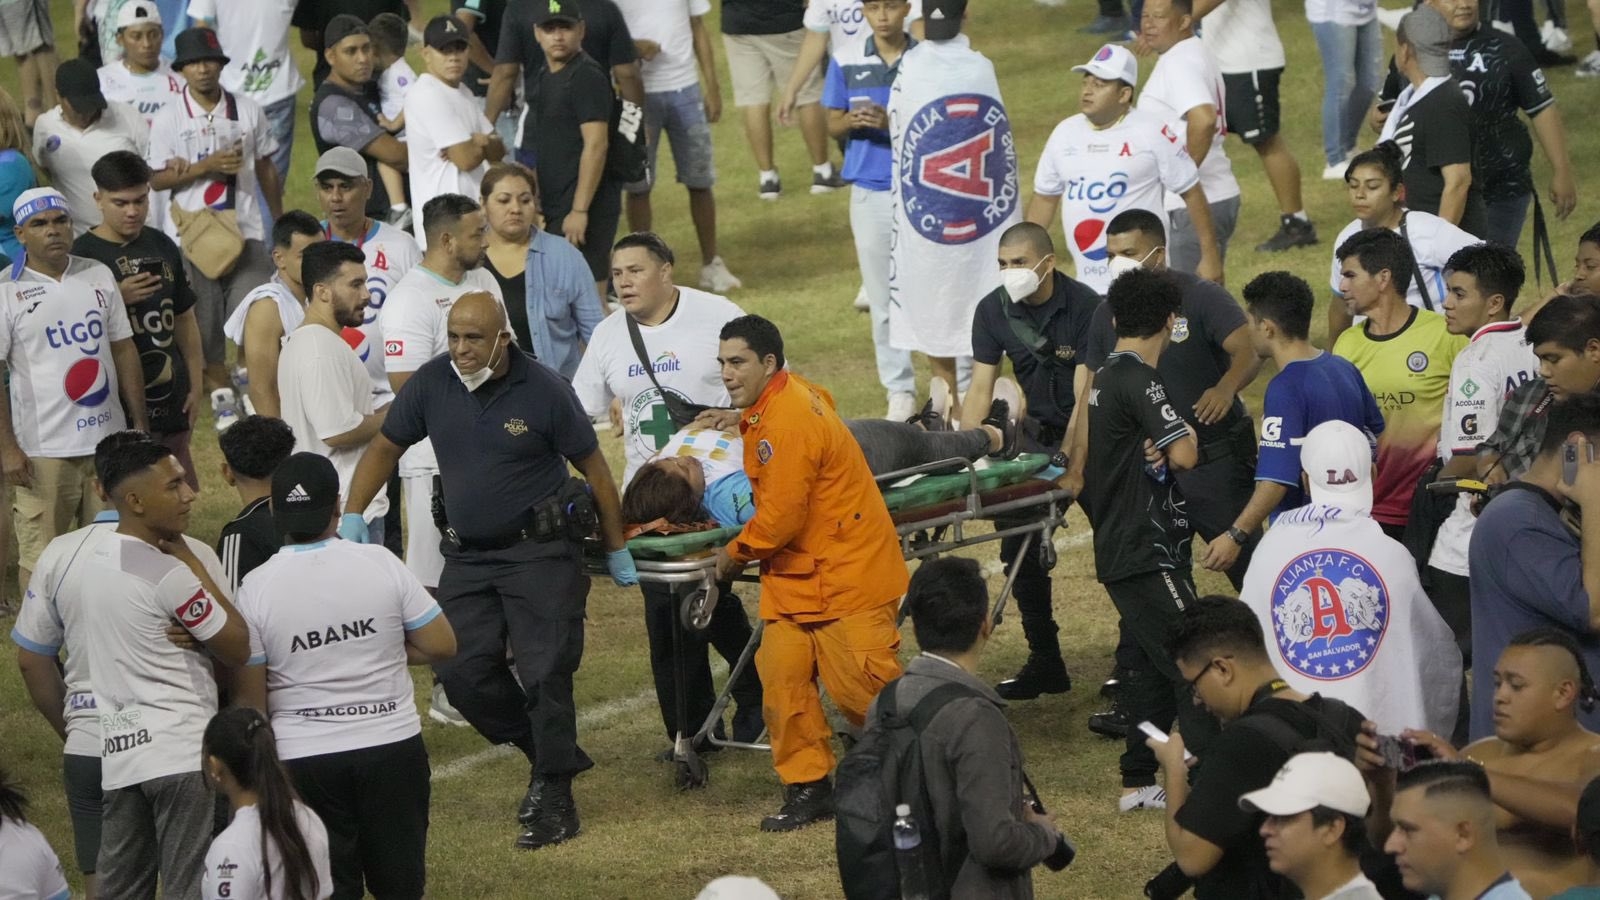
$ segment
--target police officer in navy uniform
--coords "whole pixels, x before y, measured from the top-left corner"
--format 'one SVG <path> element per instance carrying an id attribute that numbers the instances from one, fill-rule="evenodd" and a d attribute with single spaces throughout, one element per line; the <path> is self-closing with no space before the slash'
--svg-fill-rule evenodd
<path id="1" fill-rule="evenodd" d="M 463 294 L 447 318 L 449 352 L 424 364 L 398 393 L 380 434 L 368 446 L 349 487 L 340 535 L 364 539 L 359 513 L 385 483 L 405 448 L 427 437 L 433 442 L 440 468 L 445 562 L 437 597 L 458 637 L 459 653 L 435 670 L 460 712 L 489 742 L 514 744 L 526 754 L 533 771 L 518 816 L 525 829 L 515 845 L 529 850 L 569 840 L 579 832 L 579 820 L 571 789 L 572 777 L 594 764 L 578 745 L 572 680 L 581 660 L 587 587 L 578 536 L 594 526 L 582 513 L 591 495 L 606 550 L 607 569 L 618 586 L 638 584 L 637 572 L 623 542 L 618 492 L 591 425 L 568 382 L 517 348 L 498 301 L 485 292 Z M 568 473 L 569 461 L 586 478 L 589 491 L 575 490 Z M 507 642 L 515 659 L 516 678 L 504 660 Z"/>

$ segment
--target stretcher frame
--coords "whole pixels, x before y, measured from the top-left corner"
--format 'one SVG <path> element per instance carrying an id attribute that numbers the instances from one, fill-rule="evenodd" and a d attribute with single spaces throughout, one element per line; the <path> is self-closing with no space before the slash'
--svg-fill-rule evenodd
<path id="1" fill-rule="evenodd" d="M 892 513 L 905 561 L 927 559 L 1020 535 L 1023 539 L 1016 559 L 1035 551 L 1044 570 L 1052 570 L 1058 560 L 1053 540 L 1055 530 L 1063 526 L 1074 495 L 1033 474 L 1024 479 L 983 490 L 977 466 L 970 460 L 955 457 L 875 476 L 883 487 L 918 475 L 961 473 L 969 480 L 964 496 Z M 720 598 L 715 576 L 715 551 L 702 551 L 677 559 L 635 559 L 640 581 L 670 585 L 678 602 L 672 635 L 677 726 L 672 749 L 676 785 L 681 789 L 701 788 L 708 782 L 708 770 L 695 745 L 706 743 L 722 748 L 770 751 L 766 742 L 743 742 L 717 736 L 715 730 L 732 698 L 731 686 L 753 659 L 765 626 L 759 616 L 737 661 L 732 666 L 706 718 L 698 726 L 688 721 L 684 648 L 686 631 L 704 631 Z M 1012 565 L 989 611 L 993 625 L 1000 625 L 1020 567 Z M 587 566 L 592 574 L 607 574 L 603 559 L 590 555 Z M 759 577 L 751 572 L 737 573 L 730 581 L 759 584 Z M 971 533 L 967 526 L 978 521 L 994 522 L 993 530 Z M 897 621 L 903 622 L 908 611 L 902 602 Z"/>

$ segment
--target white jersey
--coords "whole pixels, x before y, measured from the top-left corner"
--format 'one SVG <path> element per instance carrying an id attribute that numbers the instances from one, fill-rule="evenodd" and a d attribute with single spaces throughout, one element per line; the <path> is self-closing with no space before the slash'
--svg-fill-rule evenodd
<path id="1" fill-rule="evenodd" d="M 1405 546 L 1385 535 L 1379 523 L 1365 512 L 1313 503 L 1281 514 L 1256 547 L 1240 595 L 1260 619 L 1274 667 L 1294 690 L 1334 697 L 1364 712 L 1387 735 L 1409 727 L 1448 733 L 1455 723 L 1462 673 L 1461 655 L 1452 633 L 1420 585 L 1415 563 Z"/>
<path id="2" fill-rule="evenodd" d="M 406 60 L 398 59 L 383 71 L 378 78 L 380 105 L 380 111 L 384 117 L 392 120 L 403 114 L 405 98 L 411 87 L 418 81 L 418 76 Z M 402 131 L 396 134 L 397 138 L 404 139 L 406 132 Z"/>
<path id="3" fill-rule="evenodd" d="M 624 17 L 629 32 L 635 40 L 649 40 L 657 43 L 661 49 L 653 58 L 641 61 L 641 73 L 646 93 L 662 93 L 681 90 L 699 84 L 698 65 L 694 50 L 691 18 L 707 15 L 711 10 L 710 0 L 617 0 L 617 5 Z"/>
<path id="4" fill-rule="evenodd" d="M 97 261 L 72 255 L 60 282 L 25 266 L 21 258 L 14 263 L 6 280 L 0 281 L 0 358 L 8 367 L 12 425 L 20 448 L 30 457 L 63 458 L 92 456 L 99 440 L 127 426 L 118 391 L 119 383 L 110 344 L 132 338 L 132 330 L 111 270 Z"/>
<path id="5" fill-rule="evenodd" d="M 104 155 L 117 151 L 129 151 L 145 157 L 150 143 L 150 127 L 138 111 L 126 103 L 110 102 L 97 120 L 85 130 L 68 123 L 59 105 L 40 115 L 34 129 L 32 146 L 35 161 L 49 176 L 52 183 L 66 198 L 72 213 L 74 237 L 80 236 L 101 223 L 101 215 L 94 198 L 97 189 L 90 170 Z"/>
<path id="6" fill-rule="evenodd" d="M 67 732 L 64 753 L 98 758 L 101 753 L 100 731 L 87 652 L 83 645 L 85 568 L 73 565 L 104 542 L 116 540 L 116 511 L 102 512 L 91 525 L 57 537 L 48 544 L 36 564 L 11 634 L 14 643 L 23 649 L 45 656 L 59 658 L 64 649 L 63 679 L 66 691 L 63 710 Z"/>
<path id="7" fill-rule="evenodd" d="M 154 126 L 154 118 L 178 98 L 186 84 L 184 77 L 170 68 L 167 60 L 159 60 L 155 69 L 147 73 L 133 73 L 121 59 L 102 66 L 98 71 L 102 92 L 108 101 L 125 103 L 135 108 L 149 126 Z"/>
<path id="8" fill-rule="evenodd" d="M 626 310 L 618 310 L 597 325 L 573 380 L 573 387 L 588 416 L 606 416 L 612 398 L 621 400 L 626 464 L 622 487 L 629 483 L 637 469 L 668 444 L 677 429 L 655 384 L 630 340 Z M 639 328 L 657 382 L 680 399 L 692 404 L 727 407 L 731 403 L 717 362 L 718 334 L 723 324 L 745 313 L 725 297 L 679 286 L 677 308 L 659 325 Z"/>
<path id="9" fill-rule="evenodd" d="M 296 0 L 190 0 L 187 12 L 190 18 L 209 21 L 214 25 L 219 43 L 230 61 L 222 72 L 222 84 L 227 90 L 247 95 L 263 106 L 294 97 L 305 83 L 292 57 L 290 43 L 291 19 L 297 4 Z"/>
<path id="10" fill-rule="evenodd" d="M 1034 184 L 1035 194 L 1060 198 L 1063 231 L 1076 268 L 1076 279 L 1103 296 L 1112 281 L 1106 246 L 1106 225 L 1121 212 L 1139 208 L 1155 214 L 1166 224 L 1164 197 L 1168 191 L 1181 194 L 1199 184 L 1198 170 L 1188 154 L 1183 138 L 1150 113 L 1131 108 L 1125 117 L 1104 129 L 1096 129 L 1083 114 L 1061 121 L 1050 135 L 1037 167 Z"/>
<path id="11" fill-rule="evenodd" d="M 1213 56 L 1220 71 L 1225 74 L 1243 74 L 1286 67 L 1286 55 L 1273 20 L 1270 0 L 1227 0 L 1205 16 L 1201 37 L 1203 43 Z"/>
<path id="12" fill-rule="evenodd" d="M 58 857 L 41 831 L 31 823 L 7 818 L 0 826 L 0 900 L 69 900 L 71 892 Z"/>
<path id="13" fill-rule="evenodd" d="M 325 440 L 356 429 L 375 408 L 370 375 L 347 336 L 315 323 L 306 323 L 289 334 L 281 351 L 277 376 L 282 418 L 295 433 L 295 451 L 316 453 L 329 459 L 339 474 L 341 509 L 355 470 L 368 444 L 332 448 Z M 387 492 L 380 490 L 363 512 L 368 523 L 382 517 L 388 510 Z M 359 329 L 346 329 L 359 337 Z"/>
<path id="14" fill-rule="evenodd" d="M 865 23 L 861 0 L 809 0 L 804 15 L 803 23 L 806 30 L 829 33 L 830 51 L 836 53 L 842 49 L 855 45 L 871 33 L 871 28 Z M 922 17 L 922 0 L 910 0 L 910 10 L 905 21 L 906 31 L 910 31 L 911 24 Z"/>
<path id="15" fill-rule="evenodd" d="M 1224 147 L 1226 128 L 1225 86 L 1215 59 L 1198 38 L 1192 37 L 1179 42 L 1159 57 L 1139 96 L 1138 107 L 1162 120 L 1182 141 L 1187 139 L 1186 113 L 1199 106 L 1208 105 L 1215 107 L 1217 118 L 1211 148 L 1199 165 L 1200 179 L 1208 202 L 1213 203 L 1239 196 L 1240 189 Z M 1165 205 L 1169 211 L 1184 209 L 1184 200 L 1176 193 L 1168 192 Z"/>
<path id="16" fill-rule="evenodd" d="M 265 241 L 264 213 L 256 198 L 259 188 L 254 162 L 271 157 L 278 149 L 277 140 L 267 123 L 261 106 L 246 96 L 232 95 L 235 116 L 227 115 L 228 98 L 226 94 L 211 111 L 205 110 L 185 86 L 176 99 L 157 115 L 151 129 L 150 150 L 145 156 L 152 169 L 163 169 L 171 158 L 180 158 L 192 164 L 216 152 L 241 148 L 243 163 L 234 179 L 238 185 L 232 193 L 240 230 L 247 240 Z M 197 211 L 205 208 L 228 209 L 229 191 L 226 181 L 204 177 L 172 192 L 172 201 L 182 210 Z M 168 220 L 165 231 L 176 243 L 179 239 L 175 222 Z"/>
<path id="17" fill-rule="evenodd" d="M 709 485 L 729 475 L 743 471 L 743 447 L 742 436 L 737 432 L 706 428 L 688 428 L 675 433 L 664 447 L 653 456 L 651 460 L 684 457 L 693 458 L 700 466 L 704 475 L 705 484 Z"/>
<path id="18" fill-rule="evenodd" d="M 276 305 L 283 330 L 280 346 L 287 342 L 288 336 L 304 322 L 305 304 L 297 298 L 278 275 L 274 274 L 270 280 L 248 293 L 224 324 L 224 335 L 242 349 L 244 347 L 246 322 L 249 310 L 256 302 L 271 301 Z"/>
<path id="19" fill-rule="evenodd" d="M 1449 258 L 1459 249 L 1478 243 L 1479 239 L 1447 221 L 1428 213 L 1409 210 L 1404 213 L 1403 229 L 1395 229 L 1406 237 L 1412 250 L 1417 269 L 1410 281 L 1406 297 L 1407 303 L 1415 307 L 1441 312 L 1446 288 L 1444 270 Z M 1345 241 L 1364 228 L 1358 218 L 1344 227 L 1332 245 L 1330 268 L 1330 287 L 1336 297 L 1344 297 L 1339 289 L 1340 269 L 1337 250 Z"/>
<path id="20" fill-rule="evenodd" d="M 206 854 L 201 896 L 202 900 L 280 900 L 287 896 L 281 852 L 275 841 L 264 843 L 274 891 L 267 893 L 266 872 L 262 870 L 263 836 L 259 812 L 255 804 L 238 808 L 227 828 L 214 838 Z M 296 824 L 306 844 L 317 877 L 318 891 L 312 896 L 320 900 L 331 897 L 333 888 L 328 835 L 324 824 L 314 811 L 300 800 L 294 800 Z"/>
<path id="21" fill-rule="evenodd" d="M 406 657 L 405 636 L 440 616 L 440 607 L 403 563 L 383 547 L 332 539 L 311 544 L 287 546 L 252 572 L 240 590 L 237 608 L 250 627 L 251 665 L 266 665 L 268 705 L 281 758 L 294 759 L 389 744 L 421 734 Z"/>
<path id="22" fill-rule="evenodd" d="M 388 380 L 383 348 L 385 343 L 379 320 L 380 313 L 395 285 L 421 258 L 421 250 L 413 236 L 389 224 L 373 219 L 370 229 L 354 243 L 363 250 L 368 274 L 369 304 L 359 331 L 366 340 L 354 346 L 373 380 L 375 408 L 382 408 L 393 400 L 393 392 Z M 324 221 L 325 235 L 331 240 L 337 239 Z"/>
<path id="23" fill-rule="evenodd" d="M 82 617 L 102 735 L 102 789 L 112 791 L 165 776 L 198 771 L 203 730 L 217 711 L 217 689 L 209 656 L 170 644 L 164 631 L 174 619 L 200 641 L 210 640 L 224 628 L 228 617 L 187 565 L 143 540 L 119 534 L 80 556 L 77 565 L 83 568 Z M 211 548 L 189 537 L 184 540 L 217 585 L 225 582 L 226 574 Z"/>
<path id="24" fill-rule="evenodd" d="M 446 325 L 449 311 L 460 296 L 473 292 L 487 292 L 503 302 L 499 284 L 486 267 L 467 270 L 459 283 L 452 283 L 418 263 L 398 281 L 384 303 L 379 322 L 384 332 L 384 360 L 387 372 L 413 373 L 424 363 L 448 350 Z M 403 477 L 438 474 L 438 464 L 430 440 L 425 438 L 406 450 L 399 463 L 399 474 Z"/>
<path id="25" fill-rule="evenodd" d="M 482 178 L 488 168 L 487 160 L 469 170 L 462 170 L 445 156 L 446 149 L 468 141 L 476 134 L 494 134 L 494 128 L 485 117 L 483 108 L 464 83 L 452 88 L 431 74 L 423 74 L 406 94 L 404 105 L 406 121 L 409 181 L 412 208 L 422 210 L 433 197 L 451 193 L 477 198 Z M 418 245 L 426 249 L 425 234 L 418 232 Z"/>
<path id="26" fill-rule="evenodd" d="M 1539 361 L 1527 343 L 1524 326 L 1519 318 L 1508 321 L 1490 323 L 1480 328 L 1452 363 L 1449 393 L 1446 397 L 1440 435 L 1439 456 L 1447 461 L 1455 454 L 1473 455 L 1478 445 L 1494 432 L 1505 400 L 1514 389 L 1539 376 Z M 1428 565 L 1465 577 L 1469 574 L 1468 547 L 1476 517 L 1472 512 L 1470 499 L 1462 494 L 1448 519 L 1440 526 Z"/>

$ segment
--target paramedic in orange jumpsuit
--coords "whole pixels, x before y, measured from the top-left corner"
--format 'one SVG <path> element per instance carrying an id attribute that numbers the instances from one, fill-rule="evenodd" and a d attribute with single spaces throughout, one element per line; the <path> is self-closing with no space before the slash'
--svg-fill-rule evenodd
<path id="1" fill-rule="evenodd" d="M 754 659 L 765 688 L 763 713 L 770 732 L 775 768 L 786 789 L 782 810 L 762 820 L 763 831 L 789 831 L 832 816 L 832 736 L 821 706 L 817 678 L 853 726 L 861 728 L 869 705 L 883 685 L 899 676 L 897 610 L 909 580 L 894 524 L 857 442 L 836 413 L 831 395 L 784 369 L 782 338 L 774 324 L 758 316 L 743 316 L 722 326 L 719 353 L 723 381 L 735 406 L 743 412 L 738 425 L 744 441 L 744 467 L 752 486 L 755 515 L 735 538 L 718 552 L 717 575 L 719 581 L 754 562 L 760 562 L 762 641 Z"/>

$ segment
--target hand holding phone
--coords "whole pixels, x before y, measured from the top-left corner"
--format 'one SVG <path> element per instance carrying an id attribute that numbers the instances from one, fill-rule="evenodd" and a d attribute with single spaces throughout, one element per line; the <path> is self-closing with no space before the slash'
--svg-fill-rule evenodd
<path id="1" fill-rule="evenodd" d="M 1168 734 L 1147 720 L 1139 723 L 1136 727 L 1149 738 L 1163 744 L 1167 743 L 1170 739 Z M 1185 748 L 1184 755 L 1185 761 L 1191 761 L 1195 757 Z"/>

